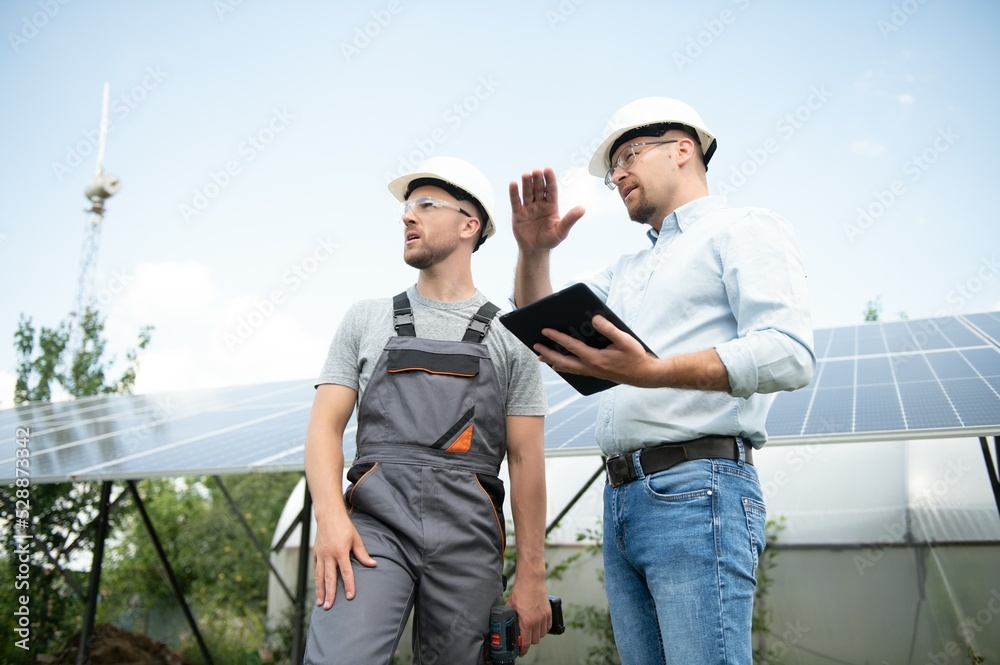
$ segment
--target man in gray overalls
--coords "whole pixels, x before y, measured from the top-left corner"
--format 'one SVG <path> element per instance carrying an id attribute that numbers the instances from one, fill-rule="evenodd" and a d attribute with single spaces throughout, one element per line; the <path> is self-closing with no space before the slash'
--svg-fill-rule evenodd
<path id="1" fill-rule="evenodd" d="M 307 433 L 305 464 L 317 522 L 314 558 L 317 606 L 313 610 L 305 657 L 306 664 L 388 665 L 413 608 L 413 663 L 451 665 L 479 664 L 491 607 L 502 602 L 502 556 L 505 544 L 504 487 L 496 473 L 507 454 L 518 562 L 509 602 L 516 610 L 522 633 L 522 654 L 548 631 L 552 619 L 544 582 L 545 497 L 543 427 L 546 403 L 536 356 L 500 325 L 491 325 L 497 310 L 473 285 L 470 255 L 495 231 L 493 191 L 483 174 L 465 161 L 436 156 L 388 185 L 391 192 L 403 203 L 404 261 L 419 270 L 417 284 L 394 298 L 362 301 L 351 306 L 336 334 L 318 384 Z M 351 485 L 343 494 L 343 432 L 357 402 L 358 411 L 357 454 L 348 475 Z"/>

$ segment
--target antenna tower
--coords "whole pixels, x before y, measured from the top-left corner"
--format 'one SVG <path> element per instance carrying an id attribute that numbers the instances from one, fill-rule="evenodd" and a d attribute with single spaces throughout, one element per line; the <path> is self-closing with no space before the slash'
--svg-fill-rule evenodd
<path id="1" fill-rule="evenodd" d="M 104 174 L 103 166 L 108 126 L 109 96 L 109 83 L 105 82 L 103 92 L 103 98 L 95 176 L 84 189 L 84 193 L 91 205 L 84 209 L 87 215 L 81 252 L 75 308 L 72 313 L 71 333 L 69 347 L 74 354 L 79 351 L 82 344 L 82 321 L 87 308 L 93 306 L 93 290 L 95 270 L 100 233 L 104 218 L 106 200 L 120 191 L 122 181 L 116 176 Z"/>

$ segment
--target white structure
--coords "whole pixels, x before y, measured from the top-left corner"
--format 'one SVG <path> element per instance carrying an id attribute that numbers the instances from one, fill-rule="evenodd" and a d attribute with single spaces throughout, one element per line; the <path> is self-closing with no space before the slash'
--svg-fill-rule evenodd
<path id="1" fill-rule="evenodd" d="M 777 663 L 878 663 L 968 663 L 968 646 L 988 662 L 1000 662 L 1000 520 L 977 438 L 767 446 L 755 456 L 771 520 L 783 519 L 768 575 L 773 578 L 763 604 L 771 613 L 771 635 L 758 645 Z M 548 555 L 549 567 L 581 549 L 576 533 L 599 530 L 604 480 L 600 477 L 566 516 L 563 527 L 550 533 Z M 599 455 L 547 458 L 548 518 L 553 519 L 601 464 Z M 606 604 L 596 572 L 602 565 L 599 558 L 586 555 L 569 567 L 563 580 L 550 582 L 550 593 L 562 597 L 568 615 L 574 606 Z M 573 664 L 581 662 L 594 639 L 570 628 L 565 635 L 546 638 L 523 662 Z M 294 579 L 299 538 L 296 531 L 272 559 L 287 581 Z M 283 534 L 301 509 L 304 480 L 289 498 L 276 533 Z M 269 616 L 278 617 L 289 602 L 272 577 L 269 592 Z M 400 652 L 408 652 L 408 636 L 404 636 Z"/>
<path id="2" fill-rule="evenodd" d="M 106 81 L 103 91 L 102 113 L 99 129 L 99 142 L 97 155 L 95 176 L 84 189 L 84 194 L 92 205 L 86 211 L 88 215 L 85 226 L 79 268 L 77 294 L 73 313 L 76 317 L 72 327 L 69 348 L 74 352 L 78 350 L 82 340 L 80 323 L 85 311 L 92 303 L 93 285 L 100 235 L 105 211 L 104 202 L 121 190 L 121 181 L 117 176 L 104 174 L 103 165 L 108 129 L 109 85 Z"/>

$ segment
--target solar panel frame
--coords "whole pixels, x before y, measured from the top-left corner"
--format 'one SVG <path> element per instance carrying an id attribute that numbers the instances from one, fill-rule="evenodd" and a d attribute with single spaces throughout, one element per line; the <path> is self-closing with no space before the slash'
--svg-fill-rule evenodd
<path id="1" fill-rule="evenodd" d="M 91 397 L 72 401 L 35 403 L 0 411 L 0 428 L 9 444 L 0 462 L 0 484 L 14 481 L 15 431 L 28 425 L 32 482 L 127 479 L 162 476 L 202 475 L 303 470 L 306 426 L 314 392 L 312 379 L 148 395 Z M 932 319 L 856 325 L 815 331 L 817 367 L 812 384 L 799 391 L 777 393 L 768 418 L 769 446 L 803 443 L 1000 435 L 1000 311 Z M 582 397 L 548 368 L 542 369 L 550 412 L 546 422 L 546 456 L 596 454 L 594 431 L 600 394 Z M 345 460 L 354 458 L 356 419 L 352 417 L 343 438 Z"/>

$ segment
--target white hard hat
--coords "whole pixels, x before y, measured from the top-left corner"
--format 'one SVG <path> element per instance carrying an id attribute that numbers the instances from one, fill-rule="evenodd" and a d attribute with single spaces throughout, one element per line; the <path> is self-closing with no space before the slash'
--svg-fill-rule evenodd
<path id="1" fill-rule="evenodd" d="M 603 179 L 611 165 L 611 149 L 620 138 L 630 131 L 652 125 L 677 124 L 690 128 L 698 137 L 706 166 L 715 151 L 717 143 L 715 138 L 696 111 L 687 104 L 674 99 L 663 97 L 648 97 L 631 102 L 617 111 L 608 122 L 610 133 L 597 149 L 590 162 L 589 173 Z"/>
<path id="2" fill-rule="evenodd" d="M 411 183 L 417 180 L 426 178 L 438 180 L 463 190 L 474 200 L 484 212 L 487 218 L 483 221 L 482 241 L 495 234 L 494 215 L 495 200 L 493 190 L 484 174 L 471 164 L 461 159 L 444 156 L 434 156 L 418 165 L 415 172 L 398 177 L 388 184 L 389 191 L 400 201 L 405 201 Z"/>

